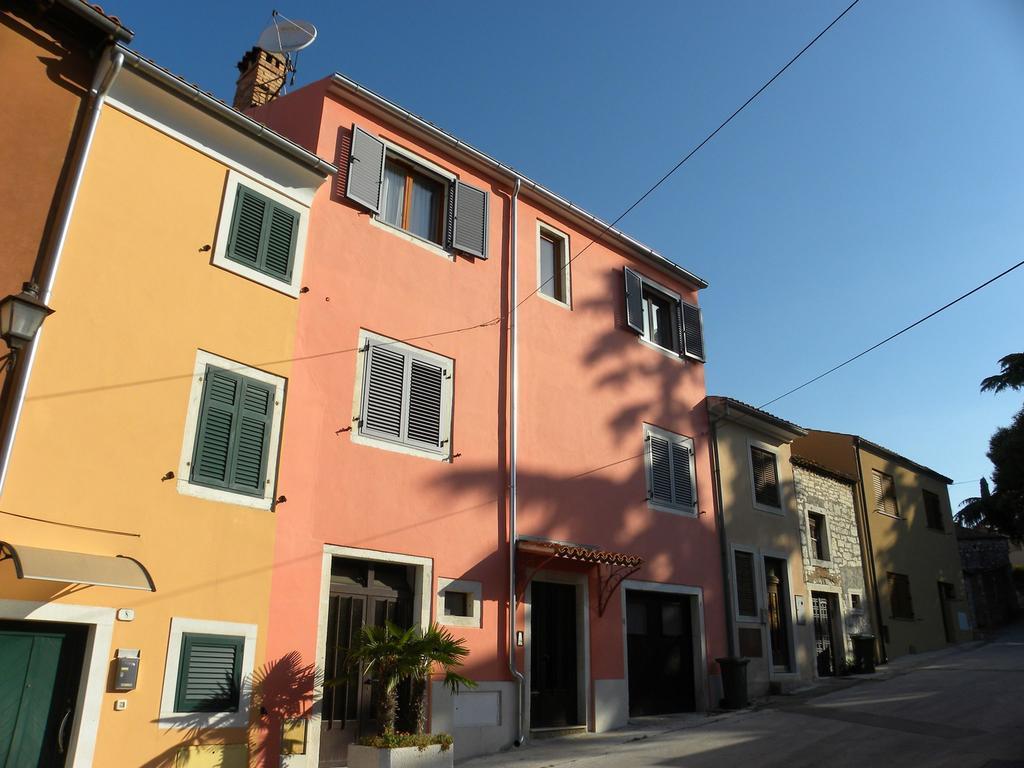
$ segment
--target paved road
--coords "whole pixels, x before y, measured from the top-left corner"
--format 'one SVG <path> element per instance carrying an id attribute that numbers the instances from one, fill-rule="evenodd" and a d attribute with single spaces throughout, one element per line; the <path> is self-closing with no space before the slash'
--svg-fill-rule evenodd
<path id="1" fill-rule="evenodd" d="M 519 768 L 727 768 L 772 767 L 885 768 L 1024 768 L 1024 625 L 1019 625 L 988 643 L 893 663 L 884 674 L 817 697 L 778 697 L 766 708 L 713 718 L 695 716 L 644 722 L 612 734 L 583 736 L 538 743 L 522 750 L 460 762 L 460 768 L 494 768 L 507 765 Z"/>

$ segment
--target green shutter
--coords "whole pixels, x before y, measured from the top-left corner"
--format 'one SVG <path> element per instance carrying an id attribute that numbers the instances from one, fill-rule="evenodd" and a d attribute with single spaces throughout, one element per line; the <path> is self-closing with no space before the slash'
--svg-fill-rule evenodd
<path id="1" fill-rule="evenodd" d="M 274 412 L 275 387 L 215 366 L 207 366 L 190 481 L 198 484 L 222 488 L 256 496 L 263 496 L 269 456 L 270 431 Z"/>
<path id="2" fill-rule="evenodd" d="M 175 712 L 238 712 L 241 684 L 241 667 L 244 644 L 244 637 L 185 633 L 181 640 L 181 652 L 175 696 Z"/>
<path id="3" fill-rule="evenodd" d="M 293 270 L 299 219 L 299 215 L 294 211 L 242 185 L 238 184 L 227 251 L 227 258 L 285 282 L 290 282 Z"/>

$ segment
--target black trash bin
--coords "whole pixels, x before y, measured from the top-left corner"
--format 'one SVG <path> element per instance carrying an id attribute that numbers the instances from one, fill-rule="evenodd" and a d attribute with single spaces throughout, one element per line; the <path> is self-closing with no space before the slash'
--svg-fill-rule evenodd
<path id="1" fill-rule="evenodd" d="M 716 659 L 722 672 L 723 692 L 722 707 L 726 709 L 740 709 L 748 706 L 747 675 L 747 669 L 750 659 L 739 657 L 725 657 Z"/>
<path id="2" fill-rule="evenodd" d="M 873 673 L 876 671 L 875 666 L 875 659 L 876 637 L 871 634 L 855 634 L 850 636 L 853 643 L 856 669 L 857 673 Z"/>

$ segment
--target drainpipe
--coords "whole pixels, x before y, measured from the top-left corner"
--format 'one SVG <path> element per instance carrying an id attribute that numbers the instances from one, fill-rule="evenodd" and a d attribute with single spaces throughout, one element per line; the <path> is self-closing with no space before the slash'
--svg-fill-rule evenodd
<path id="1" fill-rule="evenodd" d="M 732 599 L 733 594 L 731 580 L 727 534 L 725 526 L 723 503 L 719 454 L 718 450 L 717 429 L 718 418 L 709 418 L 711 434 L 711 447 L 715 495 L 714 500 L 716 520 L 719 536 L 723 581 L 723 600 L 725 611 L 728 655 L 732 658 L 738 658 L 738 650 L 736 646 L 735 631 L 735 618 L 733 614 Z"/>
<path id="2" fill-rule="evenodd" d="M 517 669 L 516 654 L 516 561 L 517 529 L 517 449 L 518 427 L 517 417 L 518 379 L 518 257 L 518 221 L 517 210 L 521 179 L 517 175 L 511 199 L 510 220 L 510 305 L 509 320 L 510 328 L 509 395 L 510 399 L 509 414 L 510 425 L 509 448 L 510 481 L 509 486 L 509 668 L 515 681 L 517 692 L 515 707 L 516 736 L 514 744 L 517 748 L 524 743 L 525 681 L 523 673 Z"/>
<path id="3" fill-rule="evenodd" d="M 858 484 L 860 492 L 863 526 L 863 532 L 862 543 L 866 539 L 868 559 L 870 566 L 869 575 L 872 585 L 877 623 L 877 638 L 881 652 L 879 663 L 887 663 L 887 653 L 882 626 L 882 613 L 871 533 L 864 478 L 860 456 L 860 444 L 858 439 L 854 438 L 853 445 L 855 454 Z"/>
<path id="4" fill-rule="evenodd" d="M 47 249 L 39 271 L 34 280 L 40 289 L 40 301 L 49 304 L 55 279 L 94 135 L 104 100 L 124 62 L 124 55 L 112 47 L 105 51 L 97 68 L 89 93 L 89 105 L 83 123 L 70 174 L 64 188 L 58 213 L 48 241 Z M 2 493 L 7 476 L 15 437 L 22 413 L 26 391 L 43 330 L 42 326 L 27 350 L 20 355 L 16 366 L 11 373 L 10 412 L 0 433 L 0 493 Z"/>

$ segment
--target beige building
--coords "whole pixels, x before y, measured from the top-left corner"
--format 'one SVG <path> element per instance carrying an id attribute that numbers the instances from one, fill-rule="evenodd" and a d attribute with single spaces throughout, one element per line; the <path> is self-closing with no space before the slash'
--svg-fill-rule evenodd
<path id="1" fill-rule="evenodd" d="M 708 397 L 711 424 L 717 513 L 723 536 L 723 560 L 729 595 L 727 608 L 730 655 L 747 657 L 748 692 L 755 696 L 765 694 L 771 686 L 786 689 L 815 677 L 815 640 L 809 612 L 810 600 L 801 551 L 801 531 L 790 446 L 793 440 L 806 435 L 805 429 L 729 397 Z"/>
<path id="2" fill-rule="evenodd" d="M 859 436 L 825 431 L 812 431 L 793 440 L 792 453 L 858 480 L 854 493 L 865 572 L 865 600 L 879 628 L 879 650 L 882 659 L 937 649 L 970 638 L 971 630 L 948 494 L 950 478 Z"/>

